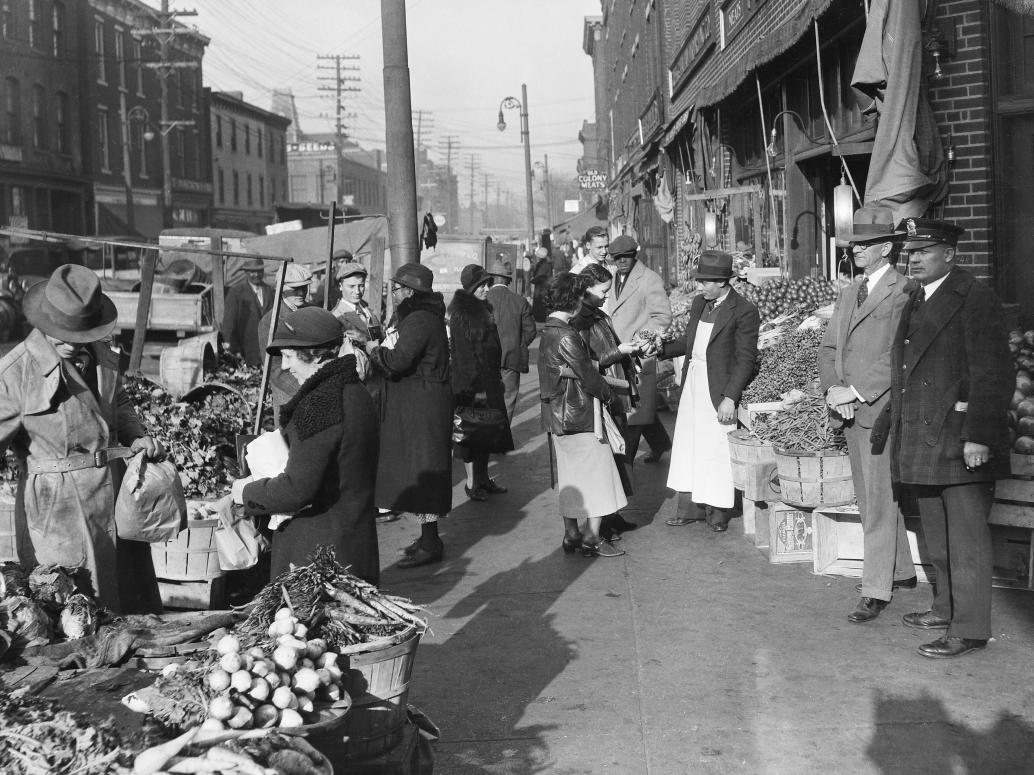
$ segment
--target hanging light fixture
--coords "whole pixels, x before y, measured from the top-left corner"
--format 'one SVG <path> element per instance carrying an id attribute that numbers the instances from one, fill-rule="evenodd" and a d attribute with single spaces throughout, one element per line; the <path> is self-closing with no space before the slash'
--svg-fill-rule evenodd
<path id="1" fill-rule="evenodd" d="M 712 211 L 707 211 L 704 216 L 704 242 L 706 247 L 711 248 L 717 246 L 718 236 L 717 214 Z"/>
<path id="2" fill-rule="evenodd" d="M 836 240 L 838 245 L 843 247 L 849 244 L 842 239 L 842 236 L 851 233 L 853 229 L 853 220 L 854 206 L 853 189 L 847 182 L 842 169 L 840 182 L 834 189 L 833 204 Z"/>

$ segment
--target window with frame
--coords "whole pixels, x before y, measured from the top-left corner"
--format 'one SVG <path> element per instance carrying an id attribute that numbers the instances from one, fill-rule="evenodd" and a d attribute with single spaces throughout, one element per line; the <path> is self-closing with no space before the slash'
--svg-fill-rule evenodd
<path id="1" fill-rule="evenodd" d="M 215 132 L 215 143 L 217 148 L 223 148 L 223 125 L 222 116 L 216 115 Z"/>
<path id="2" fill-rule="evenodd" d="M 97 113 L 97 122 L 98 134 L 100 167 L 103 172 L 110 172 L 110 147 L 109 124 L 109 113 L 106 107 L 99 107 Z"/>
<path id="3" fill-rule="evenodd" d="M 65 27 L 65 10 L 63 2 L 54 2 L 52 9 L 52 48 L 53 54 L 56 58 L 61 55 L 65 47 L 64 35 Z"/>
<path id="4" fill-rule="evenodd" d="M 42 41 L 40 23 L 39 0 L 29 0 L 28 5 L 28 17 L 29 21 L 28 28 L 28 40 L 31 47 L 36 48 L 41 47 Z"/>
<path id="5" fill-rule="evenodd" d="M 235 207 L 240 205 L 239 172 L 236 170 L 232 170 L 232 183 L 233 203 Z"/>
<path id="6" fill-rule="evenodd" d="M 118 87 L 122 89 L 126 88 L 127 81 L 126 74 L 125 47 L 124 31 L 120 28 L 116 27 L 114 41 L 114 51 L 116 62 L 118 81 Z"/>
<path id="7" fill-rule="evenodd" d="M 245 155 L 250 155 L 251 151 L 251 130 L 249 124 L 245 123 L 243 128 L 244 144 L 244 149 Z"/>
<path id="8" fill-rule="evenodd" d="M 47 148 L 46 103 L 46 98 L 45 91 L 42 85 L 36 84 L 32 90 L 32 115 L 33 145 L 35 148 L 43 150 Z"/>
<path id="9" fill-rule="evenodd" d="M 0 0 L 0 32 L 4 38 L 14 38 L 15 34 L 14 19 L 12 7 L 12 0 Z"/>
<path id="10" fill-rule="evenodd" d="M 253 204 L 253 179 L 251 173 L 247 173 L 246 178 L 246 203 L 250 208 Z"/>
<path id="11" fill-rule="evenodd" d="M 176 68 L 176 103 L 177 107 L 182 108 L 184 105 L 184 88 L 185 90 L 183 75 L 183 68 Z"/>
<path id="12" fill-rule="evenodd" d="M 176 154 L 178 158 L 179 177 L 186 177 L 185 138 L 185 132 L 179 127 L 176 136 Z"/>
<path id="13" fill-rule="evenodd" d="M 263 132 L 261 126 L 260 126 L 256 128 L 257 157 L 263 158 Z"/>
<path id="14" fill-rule="evenodd" d="M 3 136 L 4 142 L 10 145 L 21 145 L 21 111 L 20 82 L 15 78 L 8 76 L 5 80 L 4 99 L 4 131 Z"/>
<path id="15" fill-rule="evenodd" d="M 56 96 L 55 118 L 57 133 L 57 151 L 62 154 L 69 154 L 71 151 L 71 129 L 69 123 L 69 119 L 70 103 L 68 94 L 63 92 L 58 92 Z"/>
<path id="16" fill-rule="evenodd" d="M 145 134 L 147 128 L 143 121 L 138 121 L 132 123 L 133 144 L 139 152 L 139 177 L 147 179 L 149 176 L 146 141 Z"/>
<path id="17" fill-rule="evenodd" d="M 95 20 L 94 37 L 95 52 L 97 59 L 97 82 L 103 84 L 107 85 L 107 71 L 105 51 L 104 23 L 100 20 Z"/>
<path id="18" fill-rule="evenodd" d="M 229 122 L 230 140 L 230 148 L 231 152 L 237 152 L 237 143 L 236 120 L 232 117 Z"/>
<path id="19" fill-rule="evenodd" d="M 224 170 L 220 167 L 217 171 L 217 186 L 218 200 L 221 205 L 225 203 L 225 177 Z"/>
<path id="20" fill-rule="evenodd" d="M 258 185 L 259 203 L 260 207 L 265 207 L 265 180 L 263 175 L 258 175 Z"/>
<path id="21" fill-rule="evenodd" d="M 136 87 L 136 95 L 144 97 L 143 76 L 143 49 L 142 44 L 138 41 L 134 41 L 133 46 L 133 54 L 135 75 Z"/>

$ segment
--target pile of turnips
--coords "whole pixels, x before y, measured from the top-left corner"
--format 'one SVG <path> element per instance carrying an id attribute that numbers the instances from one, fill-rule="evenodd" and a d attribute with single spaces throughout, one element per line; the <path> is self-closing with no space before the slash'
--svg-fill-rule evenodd
<path id="1" fill-rule="evenodd" d="M 347 706 L 349 698 L 342 684 L 342 672 L 338 664 L 338 653 L 329 650 L 323 638 L 308 638 L 307 626 L 296 618 L 292 609 L 285 606 L 278 610 L 268 628 L 268 642 L 242 650 L 241 641 L 233 634 L 224 635 L 214 646 L 219 658 L 206 675 L 207 687 L 215 694 L 209 701 L 207 718 L 201 727 L 207 731 L 300 726 L 318 721 L 318 706 Z"/>

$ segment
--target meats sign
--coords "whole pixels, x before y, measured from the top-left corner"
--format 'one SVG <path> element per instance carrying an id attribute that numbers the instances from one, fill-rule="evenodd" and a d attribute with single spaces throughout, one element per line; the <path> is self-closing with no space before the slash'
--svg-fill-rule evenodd
<path id="1" fill-rule="evenodd" d="M 606 190 L 608 182 L 608 176 L 606 172 L 595 170 L 587 170 L 579 175 L 579 186 L 581 190 Z"/>

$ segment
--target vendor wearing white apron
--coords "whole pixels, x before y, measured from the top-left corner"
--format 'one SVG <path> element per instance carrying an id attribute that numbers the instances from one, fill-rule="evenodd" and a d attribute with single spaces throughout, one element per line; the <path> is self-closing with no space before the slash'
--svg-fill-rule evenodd
<path id="1" fill-rule="evenodd" d="M 731 288 L 733 258 L 727 253 L 709 249 L 703 252 L 692 276 L 701 292 L 693 301 L 684 340 L 665 343 L 658 357 L 666 359 L 686 354 L 682 377 L 682 391 L 677 417 L 667 485 L 679 493 L 677 514 L 666 524 L 681 526 L 706 519 L 712 531 L 726 531 L 733 512 L 735 494 L 727 434 L 735 428 L 736 409 L 742 393 L 753 377 L 757 358 L 757 343 L 760 320 L 756 307 Z"/>

